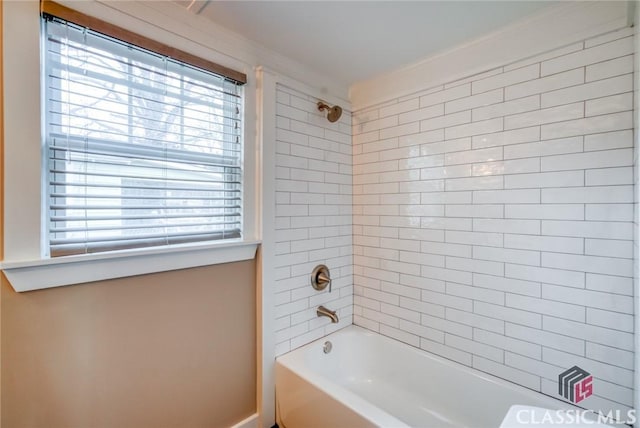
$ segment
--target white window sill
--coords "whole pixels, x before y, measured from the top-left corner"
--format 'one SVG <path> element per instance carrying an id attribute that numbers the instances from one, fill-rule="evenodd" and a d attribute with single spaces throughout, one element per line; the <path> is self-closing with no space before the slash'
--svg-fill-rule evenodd
<path id="1" fill-rule="evenodd" d="M 214 243 L 177 245 L 151 249 L 141 249 L 117 251 L 106 253 L 63 257 L 28 261 L 2 262 L 0 267 L 16 292 L 21 292 L 137 275 L 253 259 L 260 241 L 244 241 L 238 240 Z"/>

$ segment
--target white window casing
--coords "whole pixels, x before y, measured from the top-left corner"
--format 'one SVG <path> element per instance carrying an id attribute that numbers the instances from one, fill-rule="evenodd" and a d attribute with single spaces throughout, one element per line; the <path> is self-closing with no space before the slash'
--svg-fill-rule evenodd
<path id="1" fill-rule="evenodd" d="M 252 108 L 256 98 L 250 94 L 243 103 L 243 87 L 228 79 L 110 39 L 77 26 L 56 20 L 45 22 L 42 60 L 44 75 L 40 76 L 39 40 L 40 19 L 37 2 L 9 2 L 4 4 L 5 44 L 5 258 L 1 267 L 17 292 L 253 258 L 257 247 L 255 205 L 255 148 L 253 128 L 242 122 L 243 109 Z"/>

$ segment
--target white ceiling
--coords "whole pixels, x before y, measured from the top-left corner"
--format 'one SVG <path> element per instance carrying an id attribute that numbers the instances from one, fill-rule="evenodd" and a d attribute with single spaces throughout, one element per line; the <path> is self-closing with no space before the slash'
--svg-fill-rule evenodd
<path id="1" fill-rule="evenodd" d="M 192 11 L 208 18 L 220 25 L 281 54 L 285 55 L 315 69 L 340 83 L 348 85 L 410 64 L 511 23 L 555 2 L 542 1 L 210 1 L 179 1 Z"/>

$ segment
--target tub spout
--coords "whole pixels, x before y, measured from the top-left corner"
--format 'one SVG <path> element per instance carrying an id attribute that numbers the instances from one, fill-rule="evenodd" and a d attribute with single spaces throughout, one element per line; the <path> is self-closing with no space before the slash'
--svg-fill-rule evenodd
<path id="1" fill-rule="evenodd" d="M 325 316 L 330 318 L 332 323 L 338 323 L 339 320 L 336 311 L 332 311 L 323 306 L 319 306 L 317 309 L 317 315 L 318 317 Z"/>

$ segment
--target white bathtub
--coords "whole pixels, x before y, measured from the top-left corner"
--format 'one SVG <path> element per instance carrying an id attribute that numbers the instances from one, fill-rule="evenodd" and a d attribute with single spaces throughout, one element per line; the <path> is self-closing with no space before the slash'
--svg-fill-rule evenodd
<path id="1" fill-rule="evenodd" d="M 553 409 L 578 409 L 573 406 L 399 342 L 356 326 L 350 326 L 278 358 L 276 365 L 276 384 L 277 420 L 280 428 L 423 427 L 485 427 L 498 428 L 512 405 L 522 405 Z M 332 351 L 326 354 L 322 351 L 325 341 L 332 342 Z"/>

